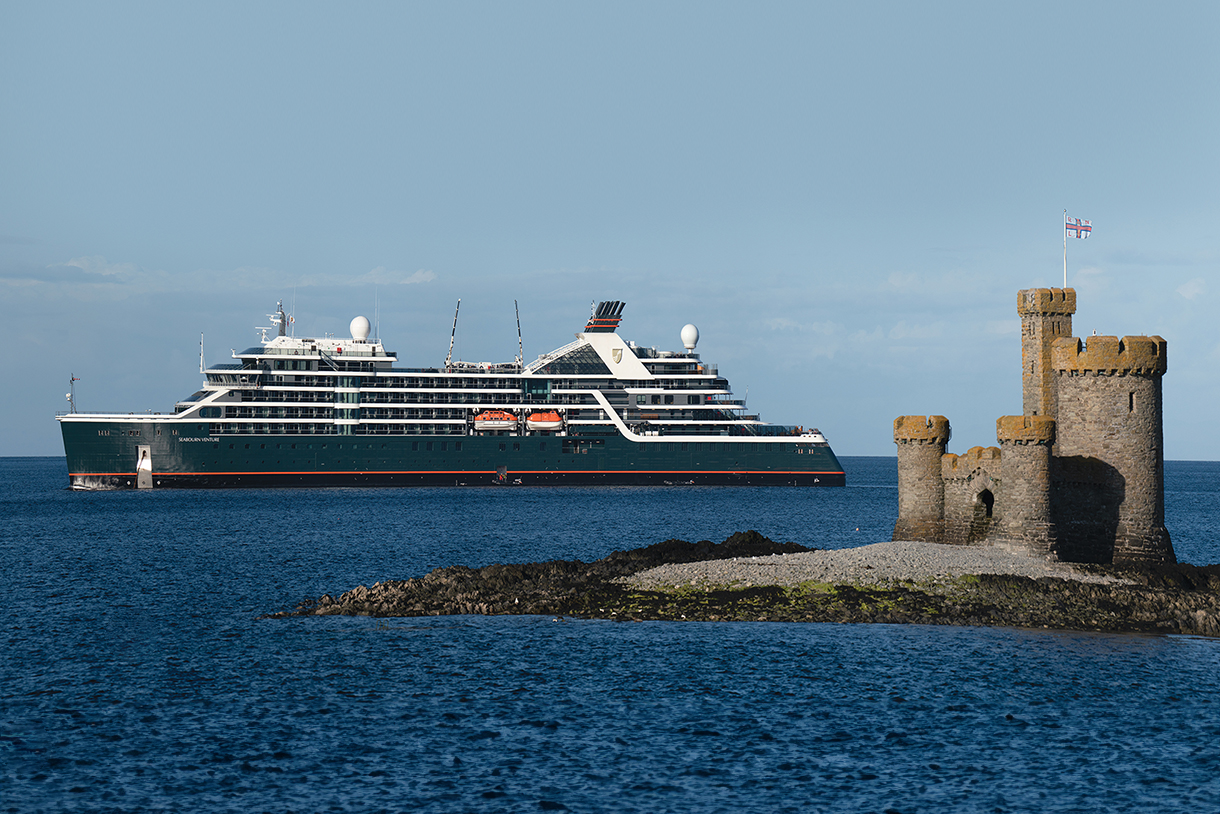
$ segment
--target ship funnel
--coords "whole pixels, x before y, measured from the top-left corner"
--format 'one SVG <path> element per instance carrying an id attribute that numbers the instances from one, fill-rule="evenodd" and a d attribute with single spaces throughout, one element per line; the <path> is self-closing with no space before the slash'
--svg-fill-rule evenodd
<path id="1" fill-rule="evenodd" d="M 625 303 L 621 301 L 602 301 L 597 305 L 586 326 L 586 332 L 614 332 L 620 322 Z"/>

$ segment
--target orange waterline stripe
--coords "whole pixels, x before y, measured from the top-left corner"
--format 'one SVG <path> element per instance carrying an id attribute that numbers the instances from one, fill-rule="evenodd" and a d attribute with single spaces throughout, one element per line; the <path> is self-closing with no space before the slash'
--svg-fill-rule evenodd
<path id="1" fill-rule="evenodd" d="M 474 474 L 497 474 L 498 470 L 332 470 L 284 471 L 211 471 L 181 472 L 151 472 L 154 477 L 190 477 L 204 475 L 307 475 L 327 474 L 352 475 L 405 474 L 440 474 L 451 475 Z M 845 471 L 771 470 L 511 470 L 507 474 L 659 474 L 676 475 L 727 474 L 832 475 L 843 475 Z M 138 473 L 69 473 L 71 477 L 136 477 Z"/>

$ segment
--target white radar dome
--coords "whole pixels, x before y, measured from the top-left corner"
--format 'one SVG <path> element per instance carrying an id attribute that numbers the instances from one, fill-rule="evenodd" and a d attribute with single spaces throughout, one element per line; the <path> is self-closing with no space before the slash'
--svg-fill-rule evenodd
<path id="1" fill-rule="evenodd" d="M 684 346 L 688 350 L 694 350 L 697 344 L 699 337 L 699 332 L 697 328 L 694 324 L 686 324 L 681 331 L 681 340 Z"/>
<path id="2" fill-rule="evenodd" d="M 357 316 L 350 322 L 350 329 L 351 335 L 354 340 L 362 341 L 367 340 L 370 333 L 370 324 L 367 318 L 363 316 Z"/>

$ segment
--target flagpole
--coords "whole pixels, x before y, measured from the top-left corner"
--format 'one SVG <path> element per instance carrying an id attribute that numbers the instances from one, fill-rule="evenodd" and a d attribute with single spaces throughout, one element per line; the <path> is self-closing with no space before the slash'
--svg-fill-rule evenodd
<path id="1" fill-rule="evenodd" d="M 1063 235 L 1063 287 L 1065 291 L 1067 288 L 1067 278 L 1066 255 L 1066 215 L 1067 209 L 1064 210 Z"/>

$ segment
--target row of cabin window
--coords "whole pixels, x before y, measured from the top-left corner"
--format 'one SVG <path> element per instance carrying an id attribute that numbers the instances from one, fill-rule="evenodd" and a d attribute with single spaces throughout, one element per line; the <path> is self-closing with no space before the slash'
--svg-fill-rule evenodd
<path id="1" fill-rule="evenodd" d="M 661 451 L 726 451 L 746 451 L 751 448 L 766 451 L 790 451 L 789 444 L 777 443 L 750 444 L 739 442 L 667 442 L 651 443 L 639 442 L 638 446 L 641 450 L 650 448 Z M 799 453 L 804 451 L 803 447 L 798 446 L 795 451 Z"/>
<path id="2" fill-rule="evenodd" d="M 748 444 L 738 443 L 706 442 L 667 442 L 659 444 L 649 444 L 641 443 L 637 445 L 642 449 L 650 446 L 668 451 L 702 451 L 704 446 L 710 451 L 744 451 Z M 449 451 L 449 441 L 412 441 L 411 451 L 420 451 L 422 442 L 424 451 Z M 565 451 L 575 451 L 575 446 L 586 452 L 588 447 L 581 443 L 583 439 L 570 439 L 563 444 Z M 774 443 L 765 443 L 760 446 L 766 451 L 789 451 L 789 444 Z M 286 448 L 297 449 L 297 443 L 287 444 L 275 444 L 276 449 Z M 461 452 L 463 448 L 463 441 L 453 441 L 454 452 Z M 512 442 L 512 451 L 521 451 L 521 442 Z M 539 444 L 539 451 L 547 451 L 547 442 L 542 440 Z M 499 451 L 507 451 L 507 442 L 499 442 Z M 353 449 L 360 449 L 361 445 L 357 443 L 348 445 Z M 319 449 L 328 449 L 328 443 L 320 443 Z M 258 449 L 267 449 L 267 443 L 260 443 Z M 313 449 L 313 443 L 304 444 L 304 448 Z M 243 449 L 251 449 L 251 444 L 246 442 Z M 345 444 L 339 443 L 335 447 L 342 450 Z M 374 449 L 374 444 L 364 445 L 369 449 Z M 229 449 L 233 449 L 237 446 L 230 442 Z M 797 447 L 796 452 L 803 452 L 803 448 Z M 212 448 L 219 448 L 220 444 L 216 443 Z M 386 443 L 381 443 L 381 448 L 386 448 Z"/>
<path id="3" fill-rule="evenodd" d="M 141 437 L 141 430 L 137 429 L 129 429 L 126 434 L 130 437 Z M 109 436 L 112 432 L 108 429 L 98 429 L 98 436 Z M 155 435 L 159 437 L 162 435 L 162 429 L 158 427 L 155 430 Z M 178 429 L 172 429 L 170 433 L 174 436 L 180 435 Z"/>
<path id="4" fill-rule="evenodd" d="M 375 445 L 371 443 L 366 444 L 355 443 L 346 445 L 350 449 L 356 450 L 364 448 L 374 449 Z M 297 449 L 297 443 L 285 444 L 276 443 L 274 449 Z M 462 452 L 462 442 L 457 440 L 454 444 L 454 451 Z M 441 451 L 448 451 L 448 442 L 443 440 L 440 444 Z M 301 444 L 306 449 L 314 449 L 314 443 Z M 412 451 L 418 451 L 420 442 L 413 442 Z M 259 443 L 258 449 L 268 449 L 268 443 Z M 328 443 L 319 443 L 318 449 L 328 449 Z M 426 450 L 433 450 L 433 442 L 426 442 Z M 344 443 L 338 443 L 334 445 L 336 449 L 344 449 Z M 251 449 L 251 443 L 244 443 L 243 449 Z M 236 449 L 235 443 L 230 443 L 227 448 Z M 213 448 L 220 448 L 220 443 L 214 443 Z M 385 449 L 387 444 L 381 443 L 380 448 Z M 500 444 L 502 450 L 504 445 Z"/>
<path id="5" fill-rule="evenodd" d="M 395 388 L 419 388 L 480 389 L 495 388 L 516 390 L 522 386 L 522 380 L 514 379 L 429 379 L 386 377 L 373 378 L 342 376 L 317 375 L 313 376 L 274 376 L 273 381 L 288 384 L 295 383 L 303 386 L 330 387 Z M 550 389 L 615 389 L 625 386 L 645 388 L 650 385 L 667 389 L 704 388 L 708 383 L 701 379 L 688 379 L 641 381 L 595 380 L 580 380 L 574 381 L 550 379 Z M 211 382 L 228 384 L 239 383 L 245 379 L 234 374 L 212 374 L 208 377 Z M 542 387 L 526 380 L 525 385 L 531 393 L 542 392 Z M 274 368 L 278 370 L 293 368 Z"/>
<path id="6" fill-rule="evenodd" d="M 465 424 L 441 424 L 429 425 L 407 424 L 344 424 L 297 422 L 292 421 L 285 423 L 280 422 L 261 424 L 233 422 L 229 423 L 211 423 L 209 435 L 240 434 L 278 435 L 286 434 L 325 435 L 343 434 L 348 435 L 463 435 Z"/>

